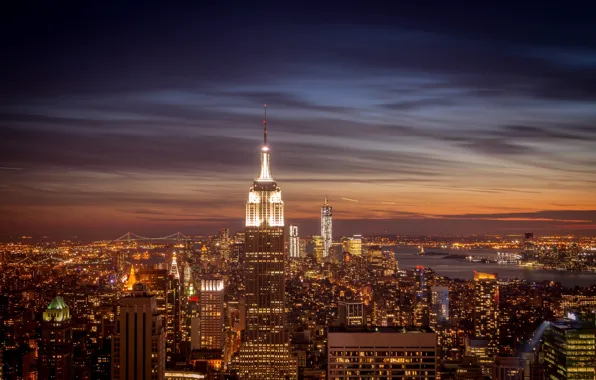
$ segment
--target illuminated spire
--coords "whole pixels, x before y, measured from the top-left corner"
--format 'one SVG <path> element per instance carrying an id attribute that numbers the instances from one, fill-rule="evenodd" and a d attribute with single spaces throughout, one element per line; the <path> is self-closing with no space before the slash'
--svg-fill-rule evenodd
<path id="1" fill-rule="evenodd" d="M 264 104 L 264 145 L 266 148 L 267 144 L 267 106 L 268 105 Z"/>
<path id="2" fill-rule="evenodd" d="M 273 181 L 270 171 L 269 150 L 267 143 L 267 107 L 265 103 L 264 107 L 265 117 L 263 122 L 264 124 L 264 144 L 261 150 L 261 161 L 260 172 L 257 181 Z"/>
<path id="3" fill-rule="evenodd" d="M 326 207 L 328 204 L 328 199 L 327 195 L 325 195 L 325 199 L 324 204 Z"/>
<path id="4" fill-rule="evenodd" d="M 126 284 L 126 289 L 128 290 L 132 290 L 133 286 L 136 282 L 136 277 L 135 272 L 134 265 L 131 265 L 130 273 L 129 274 Z"/>
<path id="5" fill-rule="evenodd" d="M 176 256 L 176 252 L 174 252 L 173 255 L 172 262 L 170 270 L 170 274 L 174 275 L 175 278 L 178 279 L 180 278 L 178 269 Z"/>

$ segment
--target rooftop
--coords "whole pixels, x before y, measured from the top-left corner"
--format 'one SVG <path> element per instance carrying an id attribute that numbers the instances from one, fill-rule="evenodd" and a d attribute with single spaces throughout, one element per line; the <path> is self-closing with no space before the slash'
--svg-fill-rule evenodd
<path id="1" fill-rule="evenodd" d="M 331 333 L 403 333 L 408 333 L 412 334 L 421 333 L 435 333 L 431 329 L 422 327 L 384 327 L 380 326 L 376 327 L 375 326 L 369 327 L 354 327 L 332 326 L 334 327 L 329 327 L 328 332 Z"/>
<path id="2" fill-rule="evenodd" d="M 48 309 L 53 310 L 57 310 L 68 309 L 68 307 L 65 303 L 62 297 L 58 296 L 56 296 L 49 305 L 48 308 Z"/>

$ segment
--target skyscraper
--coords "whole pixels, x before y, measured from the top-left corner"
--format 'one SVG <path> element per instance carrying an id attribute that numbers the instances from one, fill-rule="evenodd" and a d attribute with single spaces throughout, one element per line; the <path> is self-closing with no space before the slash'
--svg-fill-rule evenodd
<path id="1" fill-rule="evenodd" d="M 325 195 L 325 200 L 323 205 L 321 208 L 321 235 L 323 238 L 323 257 L 326 258 L 330 254 L 330 250 L 332 246 L 333 242 L 332 229 L 332 207 L 328 203 L 328 199 Z"/>
<path id="2" fill-rule="evenodd" d="M 416 288 L 416 300 L 414 312 L 414 324 L 420 327 L 425 326 L 429 326 L 429 290 L 424 266 L 419 265 L 414 270 L 414 276 Z"/>
<path id="3" fill-rule="evenodd" d="M 42 337 L 39 354 L 39 375 L 40 379 L 73 379 L 73 352 L 72 329 L 72 322 L 70 312 L 62 297 L 57 296 L 50 304 L 43 314 Z"/>
<path id="4" fill-rule="evenodd" d="M 596 329 L 593 321 L 589 323 L 578 321 L 570 320 L 566 321 L 549 323 L 544 333 L 543 340 L 542 351 L 544 355 L 544 363 L 545 379 L 560 380 L 576 379 L 579 380 L 590 380 L 594 379 L 596 368 Z"/>
<path id="5" fill-rule="evenodd" d="M 181 337 L 181 305 L 180 282 L 173 274 L 169 274 L 168 269 L 151 269 L 143 268 L 137 274 L 138 280 L 147 286 L 148 291 L 155 295 L 157 310 L 161 316 L 161 320 L 165 327 L 166 339 L 166 356 L 168 363 L 173 363 L 175 359 L 174 356 L 179 352 Z"/>
<path id="6" fill-rule="evenodd" d="M 223 308 L 224 302 L 224 282 L 223 278 L 213 277 L 201 278 L 200 298 L 200 345 L 201 349 L 216 350 L 222 350 L 224 341 L 224 312 Z"/>
<path id="7" fill-rule="evenodd" d="M 487 351 L 490 356 L 498 353 L 499 335 L 499 326 L 498 322 L 499 314 L 499 286 L 497 280 L 496 274 L 483 273 L 475 272 L 474 277 L 474 332 L 476 337 L 483 337 L 488 339 L 488 347 Z"/>
<path id="8" fill-rule="evenodd" d="M 300 242 L 298 232 L 298 226 L 292 225 L 290 225 L 289 230 L 290 228 L 289 238 L 290 236 L 289 252 L 291 253 L 288 255 L 292 258 L 299 258 L 300 256 Z"/>
<path id="9" fill-rule="evenodd" d="M 444 286 L 431 286 L 431 299 L 430 322 L 430 327 L 436 330 L 436 327 L 449 321 L 449 291 L 448 287 Z"/>
<path id="10" fill-rule="evenodd" d="M 176 252 L 174 252 L 172 258 L 172 262 L 170 268 L 170 275 L 171 275 L 175 276 L 173 277 L 179 280 L 180 278 L 180 273 L 178 268 L 177 261 Z"/>
<path id="11" fill-rule="evenodd" d="M 265 116 L 264 127 L 264 144 L 261 150 L 261 162 L 259 174 L 250 189 L 246 206 L 245 251 L 245 272 L 246 326 L 239 354 L 238 367 L 241 379 L 274 379 L 295 378 L 295 372 L 291 365 L 288 335 L 284 332 L 285 320 L 284 209 L 280 188 L 271 176 L 269 157 L 270 153 L 267 141 L 267 125 Z"/>
<path id="12" fill-rule="evenodd" d="M 144 284 L 138 283 L 133 286 L 131 295 L 120 300 L 120 313 L 117 321 L 116 332 L 113 338 L 112 349 L 112 380 L 159 380 L 164 378 L 165 366 L 165 335 L 160 315 L 158 311 L 155 297 L 147 293 L 147 288 Z"/>

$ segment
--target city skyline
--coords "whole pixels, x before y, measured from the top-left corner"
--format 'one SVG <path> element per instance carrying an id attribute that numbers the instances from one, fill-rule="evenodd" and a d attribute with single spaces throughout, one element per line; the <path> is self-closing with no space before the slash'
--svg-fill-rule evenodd
<path id="1" fill-rule="evenodd" d="M 119 9 L 115 18 L 112 6 L 86 11 L 78 7 L 14 11 L 15 31 L 48 29 L 41 37 L 30 31 L 6 45 L 14 60 L 8 63 L 0 95 L 0 193 L 5 201 L 0 206 L 2 238 L 25 234 L 114 238 L 127 231 L 151 234 L 180 232 L 212 234 L 222 227 L 241 230 L 246 185 L 256 164 L 262 104 L 268 103 L 272 146 L 276 159 L 271 171 L 284 186 L 287 222 L 298 225 L 303 236 L 318 233 L 320 200 L 326 193 L 334 207 L 334 235 L 385 233 L 406 235 L 519 234 L 525 232 L 594 235 L 596 231 L 596 207 L 594 174 L 596 131 L 595 87 L 596 50 L 594 32 L 578 12 L 520 7 L 512 16 L 504 9 L 465 9 L 472 17 L 464 24 L 455 7 L 431 14 L 421 9 L 319 9 L 323 16 L 309 15 L 290 6 L 223 11 L 215 4 L 207 20 L 201 7 L 162 14 L 160 8 Z M 507 27 L 498 24 L 509 16 Z"/>

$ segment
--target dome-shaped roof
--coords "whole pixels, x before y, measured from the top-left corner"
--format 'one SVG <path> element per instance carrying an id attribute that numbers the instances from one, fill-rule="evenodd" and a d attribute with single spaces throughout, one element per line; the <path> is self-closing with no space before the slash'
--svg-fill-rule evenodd
<path id="1" fill-rule="evenodd" d="M 68 307 L 65 303 L 62 297 L 58 296 L 56 297 L 55 297 L 48 307 L 49 310 L 57 310 L 68 309 Z"/>

